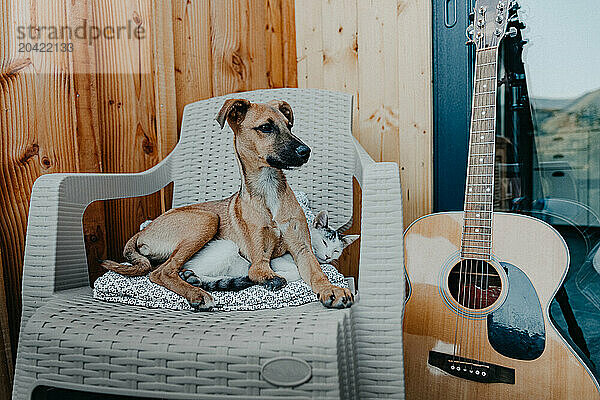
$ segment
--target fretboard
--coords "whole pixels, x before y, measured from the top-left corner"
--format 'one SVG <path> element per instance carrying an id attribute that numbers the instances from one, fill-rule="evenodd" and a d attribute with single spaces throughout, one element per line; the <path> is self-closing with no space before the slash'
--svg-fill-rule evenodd
<path id="1" fill-rule="evenodd" d="M 461 247 L 461 257 L 472 259 L 490 260 L 492 241 L 492 229 L 494 182 L 495 139 L 496 117 L 497 61 L 497 46 L 477 51 L 476 57 L 471 124 L 470 130 L 468 163 L 464 205 L 464 218 Z"/>

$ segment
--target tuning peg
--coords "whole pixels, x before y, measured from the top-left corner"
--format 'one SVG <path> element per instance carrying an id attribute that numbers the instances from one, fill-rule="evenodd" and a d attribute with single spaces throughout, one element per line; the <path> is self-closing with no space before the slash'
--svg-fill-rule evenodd
<path id="1" fill-rule="evenodd" d="M 513 1 L 510 6 L 510 10 L 512 11 L 516 11 L 520 9 L 521 8 L 517 1 Z"/>
<path id="2" fill-rule="evenodd" d="M 465 36 L 467 37 L 466 45 L 473 44 L 474 42 L 473 38 L 474 30 L 474 26 L 475 25 L 471 24 L 466 28 L 465 32 Z"/>

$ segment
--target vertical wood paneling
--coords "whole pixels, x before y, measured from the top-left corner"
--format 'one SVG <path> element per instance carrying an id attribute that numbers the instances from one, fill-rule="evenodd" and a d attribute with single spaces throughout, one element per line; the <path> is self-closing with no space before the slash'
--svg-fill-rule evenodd
<path id="1" fill-rule="evenodd" d="M 298 87 L 303 88 L 323 88 L 327 87 L 324 82 L 323 75 L 323 40 L 322 25 L 321 0 L 305 0 L 296 3 L 295 14 L 297 56 L 297 63 Z"/>
<path id="2" fill-rule="evenodd" d="M 142 39 L 114 40 L 99 39 L 96 44 L 97 62 L 100 73 L 96 75 L 99 96 L 98 109 L 103 147 L 102 162 L 105 172 L 139 172 L 147 169 L 159 162 L 162 157 L 160 124 L 167 128 L 169 121 L 165 114 L 160 121 L 160 104 L 170 106 L 172 100 L 166 98 L 156 99 L 157 93 L 166 92 L 166 88 L 157 87 L 155 76 L 163 75 L 163 84 L 167 70 L 156 71 L 155 58 L 166 51 L 162 45 L 157 53 L 155 48 L 161 33 L 154 24 L 157 13 L 163 10 L 154 7 L 151 1 L 128 0 L 116 2 L 95 2 L 93 22 L 99 26 L 124 26 L 130 21 L 138 27 L 144 27 L 146 36 Z M 144 220 L 154 218 L 162 213 L 161 194 L 157 193 L 146 197 L 105 201 L 105 214 L 107 229 L 107 252 L 109 257 L 120 259 L 124 244 Z M 173 139 L 165 143 L 175 143 Z M 173 130 L 170 135 L 177 135 Z"/>
<path id="3" fill-rule="evenodd" d="M 19 53 L 16 26 L 67 24 L 65 3 L 61 1 L 32 1 L 1 0 L 0 5 L 0 17 L 2 29 L 0 36 L 2 54 L 0 62 L 0 206 L 0 246 L 2 250 L 2 258 L 12 350 L 15 355 L 21 307 L 21 283 L 24 242 L 31 187 L 34 181 L 40 174 L 54 172 L 71 172 L 77 170 L 76 145 L 74 138 L 74 118 L 71 100 L 72 88 L 69 55 L 64 53 Z"/>
<path id="4" fill-rule="evenodd" d="M 17 341 L 20 313 L 22 264 L 26 223 L 31 188 L 34 180 L 41 174 L 55 172 L 136 172 L 150 168 L 171 151 L 177 141 L 177 125 L 171 7 L 169 3 L 131 0 L 115 2 L 111 1 L 0 0 L 0 208 L 0 244 L 13 355 Z M 92 204 L 86 211 L 83 221 L 91 278 L 102 271 L 94 268 L 97 258 L 118 257 L 124 243 L 144 219 L 156 216 L 171 205 L 169 191 L 143 198 Z M 122 40 L 97 39 L 91 43 L 73 37 L 73 53 L 19 53 L 16 26 L 81 26 L 85 21 L 88 25 L 109 26 L 127 25 L 128 20 L 146 29 L 146 37 L 141 40 L 126 38 Z"/>
<path id="5" fill-rule="evenodd" d="M 431 211 L 431 170 L 432 166 L 431 135 L 431 10 L 428 2 L 411 2 L 404 0 L 313 0 L 296 2 L 295 12 L 299 87 L 313 87 L 340 90 L 355 94 L 354 135 L 376 161 L 393 161 L 399 163 L 402 177 L 405 225 Z"/>
<path id="6" fill-rule="evenodd" d="M 283 65 L 283 87 L 298 87 L 297 71 L 296 40 L 295 15 L 295 0 L 282 0 L 281 3 L 282 10 L 281 14 L 282 18 L 282 35 L 283 57 L 282 61 Z"/>
<path id="7" fill-rule="evenodd" d="M 356 0 L 343 0 L 334 2 L 321 2 L 322 20 L 328 22 L 322 24 L 323 53 L 322 58 L 323 81 L 327 83 L 327 88 L 350 93 L 354 95 L 354 115 L 358 116 L 359 95 L 358 80 L 358 13 Z M 353 132 L 358 133 L 358 118 L 353 119 Z"/>
<path id="8" fill-rule="evenodd" d="M 11 396 L 13 369 L 13 363 L 11 345 L 9 323 L 6 298 L 5 285 L 3 274 L 4 270 L 2 262 L 1 251 L 0 252 L 0 399 L 9 399 Z"/>
<path id="9" fill-rule="evenodd" d="M 212 51 L 211 38 L 212 34 L 211 23 L 211 8 L 209 0 L 199 1 L 173 0 L 173 17 L 175 81 L 176 89 L 177 114 L 180 127 L 183 110 L 186 104 L 211 97 L 213 92 Z"/>
<path id="10" fill-rule="evenodd" d="M 359 65 L 358 84 L 359 89 L 358 108 L 358 128 L 357 138 L 374 160 L 379 161 L 397 161 L 397 147 L 390 148 L 393 137 L 398 135 L 397 110 L 397 100 L 398 89 L 396 72 L 397 58 L 397 38 L 395 1 L 368 1 L 358 1 L 358 61 Z M 384 153 L 393 159 L 384 159 Z M 386 53 L 390 50 L 391 54 Z"/>
<path id="11" fill-rule="evenodd" d="M 249 82 L 252 77 L 248 49 L 248 43 L 243 40 L 249 30 L 248 11 L 248 1 L 222 0 L 220 1 L 211 1 L 211 27 L 212 69 L 213 95 L 243 91 L 247 89 Z"/>
<path id="12" fill-rule="evenodd" d="M 399 43 L 398 58 L 402 61 L 398 64 L 399 88 L 399 105 L 398 118 L 400 134 L 399 139 L 399 163 L 401 170 L 401 179 L 403 184 L 404 220 L 406 226 L 415 219 L 432 211 L 432 159 L 433 155 L 432 102 L 431 90 L 432 86 L 431 23 L 431 1 L 409 1 L 405 0 L 398 3 L 398 31 Z"/>
<path id="13" fill-rule="evenodd" d="M 94 48 L 86 39 L 73 38 L 73 51 L 70 61 L 70 68 L 73 72 L 72 79 L 73 89 L 71 93 L 71 102 L 75 119 L 75 141 L 77 148 L 76 157 L 78 171 L 94 173 L 102 172 L 102 152 L 98 113 L 98 96 L 95 76 L 96 72 L 96 62 Z M 86 209 L 83 219 L 83 227 L 91 282 L 103 272 L 98 261 L 107 257 L 106 248 L 106 229 L 103 203 L 95 202 Z M 69 26 L 82 26 L 85 21 L 92 21 L 92 2 L 88 0 L 77 2 L 66 2 L 67 7 Z"/>
<path id="14" fill-rule="evenodd" d="M 22 265 L 29 198 L 32 184 L 40 174 L 54 172 L 136 172 L 151 168 L 175 147 L 184 104 L 229 92 L 276 87 L 295 87 L 297 83 L 294 0 L 174 0 L 170 2 L 155 0 L 92 1 L 48 0 L 0 0 L 0 208 L 0 245 L 12 345 L 16 345 L 18 332 Z M 125 242 L 145 219 L 154 218 L 170 206 L 170 191 L 164 190 L 160 193 L 140 198 L 94 203 L 87 208 L 83 221 L 91 280 L 101 272 L 95 265 L 98 258 L 119 258 Z M 104 27 L 124 26 L 129 22 L 145 29 L 146 37 L 140 40 L 129 37 L 122 40 L 97 39 L 92 41 L 73 39 L 73 53 L 17 53 L 16 26 L 80 26 L 84 23 Z"/>
<path id="15" fill-rule="evenodd" d="M 177 142 L 178 136 L 176 90 L 175 85 L 174 58 L 173 39 L 174 41 L 171 3 L 160 0 L 153 0 L 154 18 L 153 24 L 154 68 L 154 75 L 156 119 L 156 126 L 158 141 L 158 151 L 159 159 L 164 159 L 174 148 Z M 160 190 L 161 214 L 172 207 L 172 184 Z"/>
<path id="16" fill-rule="evenodd" d="M 296 69 L 296 47 L 294 21 L 294 0 L 198 0 L 194 1 L 174 0 L 172 4 L 173 8 L 173 21 L 177 110 L 179 121 L 185 105 L 191 102 L 229 93 L 256 89 L 297 86 Z"/>

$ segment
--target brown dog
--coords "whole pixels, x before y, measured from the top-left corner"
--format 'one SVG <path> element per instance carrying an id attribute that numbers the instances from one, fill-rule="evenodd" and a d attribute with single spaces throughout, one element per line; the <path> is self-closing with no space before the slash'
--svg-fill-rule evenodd
<path id="1" fill-rule="evenodd" d="M 214 303 L 209 293 L 186 282 L 179 277 L 178 272 L 185 262 L 211 239 L 220 238 L 232 240 L 239 246 L 241 254 L 252 262 L 248 272 L 249 280 L 275 290 L 286 285 L 285 279 L 275 274 L 270 266 L 270 260 L 289 252 L 297 264 L 301 278 L 309 284 L 325 307 L 343 308 L 352 306 L 354 298 L 349 290 L 332 285 L 322 271 L 311 247 L 309 231 L 305 216 L 286 180 L 283 170 L 303 165 L 309 158 L 311 149 L 291 133 L 294 113 L 287 102 L 274 100 L 268 103 L 252 103 L 244 99 L 230 99 L 225 102 L 216 119 L 222 128 L 227 120 L 234 133 L 234 147 L 241 171 L 242 179 L 240 190 L 227 199 L 196 204 L 169 210 L 131 238 L 125 246 L 124 256 L 132 265 L 121 264 L 107 260 L 101 264 L 106 268 L 125 275 L 144 275 L 150 272 L 150 280 L 184 296 L 195 309 L 210 309 Z"/>

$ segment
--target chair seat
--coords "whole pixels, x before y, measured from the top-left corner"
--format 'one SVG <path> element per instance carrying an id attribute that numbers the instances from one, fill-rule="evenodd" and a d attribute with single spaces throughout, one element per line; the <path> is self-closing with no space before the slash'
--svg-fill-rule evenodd
<path id="1" fill-rule="evenodd" d="M 302 398 L 353 398 L 356 367 L 353 352 L 351 315 L 349 310 L 330 310 L 315 302 L 303 306 L 257 311 L 195 313 L 191 312 L 144 308 L 95 300 L 89 288 L 61 291 L 37 310 L 22 332 L 21 356 L 29 361 L 21 364 L 27 374 L 41 384 L 95 392 L 143 396 L 183 398 L 201 395 L 237 396 L 264 398 L 290 395 Z M 312 371 L 310 379 L 296 387 L 276 386 L 261 370 L 266 361 L 277 357 L 291 357 L 307 362 Z"/>

